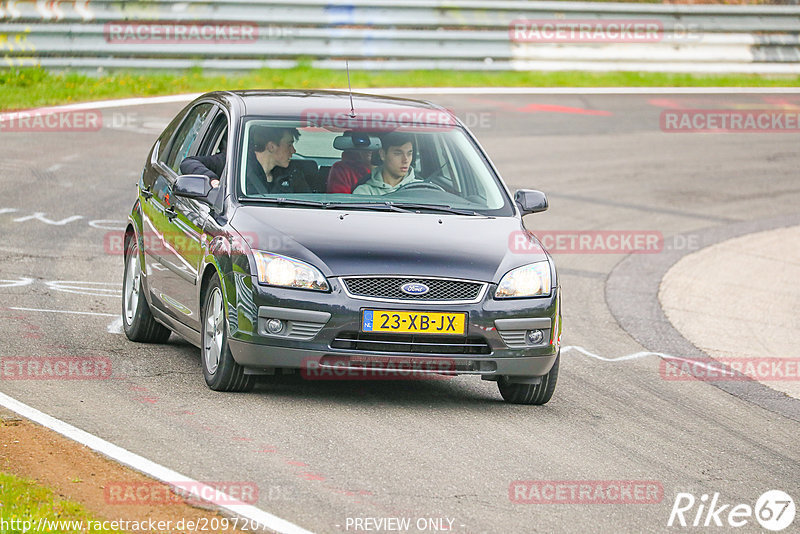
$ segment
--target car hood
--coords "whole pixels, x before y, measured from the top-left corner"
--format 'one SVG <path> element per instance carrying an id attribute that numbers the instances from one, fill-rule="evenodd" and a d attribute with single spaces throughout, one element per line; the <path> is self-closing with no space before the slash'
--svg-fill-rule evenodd
<path id="1" fill-rule="evenodd" d="M 255 248 L 300 259 L 316 266 L 327 276 L 380 275 L 438 276 L 492 282 L 497 282 L 503 274 L 514 267 L 547 259 L 537 240 L 522 227 L 521 220 L 515 217 L 501 217 L 493 218 L 444 214 L 380 212 L 376 211 L 290 208 L 270 206 L 243 206 L 236 210 L 229 224 Z"/>

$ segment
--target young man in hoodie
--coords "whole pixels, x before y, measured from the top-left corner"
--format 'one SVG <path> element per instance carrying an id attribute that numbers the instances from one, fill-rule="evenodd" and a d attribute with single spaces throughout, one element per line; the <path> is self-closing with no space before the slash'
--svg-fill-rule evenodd
<path id="1" fill-rule="evenodd" d="M 422 181 L 415 177 L 413 168 L 411 166 L 414 150 L 414 139 L 412 135 L 399 132 L 393 132 L 381 137 L 381 147 L 378 151 L 382 164 L 375 169 L 371 178 L 365 183 L 359 186 L 352 193 L 356 195 L 383 195 L 391 193 L 408 184 Z"/>

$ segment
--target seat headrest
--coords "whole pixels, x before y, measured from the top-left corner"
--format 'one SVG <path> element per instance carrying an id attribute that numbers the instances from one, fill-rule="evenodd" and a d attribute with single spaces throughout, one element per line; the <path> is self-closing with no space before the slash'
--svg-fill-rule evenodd
<path id="1" fill-rule="evenodd" d="M 304 175 L 311 175 L 316 173 L 318 169 L 318 166 L 316 161 L 312 159 L 291 159 L 290 162 L 290 167 L 295 167 L 299 168 Z"/>

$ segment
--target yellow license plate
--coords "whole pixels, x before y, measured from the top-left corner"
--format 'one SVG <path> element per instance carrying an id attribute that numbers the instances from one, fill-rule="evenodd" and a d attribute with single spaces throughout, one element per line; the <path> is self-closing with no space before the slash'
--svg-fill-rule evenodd
<path id="1" fill-rule="evenodd" d="M 364 310 L 362 316 L 362 332 L 379 332 L 425 334 L 465 335 L 467 320 L 467 313 L 451 313 L 429 312 L 378 310 Z"/>

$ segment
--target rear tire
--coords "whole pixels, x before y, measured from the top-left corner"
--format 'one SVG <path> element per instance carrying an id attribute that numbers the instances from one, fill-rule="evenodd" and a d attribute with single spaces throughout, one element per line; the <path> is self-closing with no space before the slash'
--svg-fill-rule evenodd
<path id="1" fill-rule="evenodd" d="M 244 368 L 236 363 L 230 351 L 227 340 L 228 325 L 225 313 L 224 299 L 218 274 L 214 274 L 206 290 L 202 311 L 201 336 L 201 357 L 204 377 L 208 387 L 214 391 L 237 392 L 251 391 L 255 382 L 254 376 L 244 374 Z"/>
<path id="2" fill-rule="evenodd" d="M 137 241 L 135 236 L 130 236 L 126 245 L 123 290 L 122 315 L 124 332 L 129 339 L 136 342 L 149 343 L 163 343 L 167 341 L 171 334 L 170 330 L 156 321 L 153 316 L 145 296 L 142 281 L 140 260 Z"/>
<path id="3" fill-rule="evenodd" d="M 498 380 L 497 384 L 502 397 L 507 402 L 515 404 L 538 405 L 546 404 L 551 398 L 555 389 L 558 373 L 560 357 L 560 352 L 551 369 L 546 375 L 542 376 L 540 384 L 526 384 L 510 383 L 508 376 L 501 376 Z"/>

